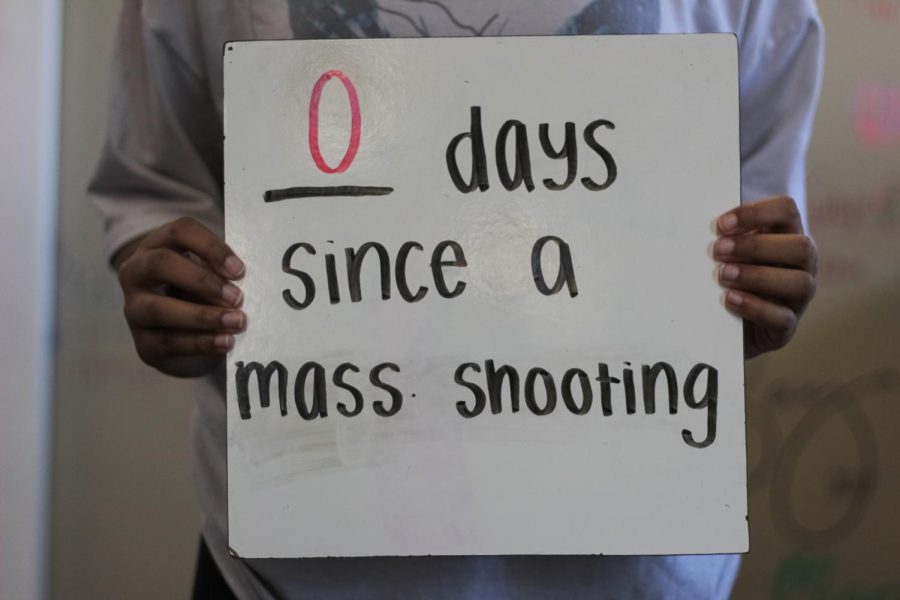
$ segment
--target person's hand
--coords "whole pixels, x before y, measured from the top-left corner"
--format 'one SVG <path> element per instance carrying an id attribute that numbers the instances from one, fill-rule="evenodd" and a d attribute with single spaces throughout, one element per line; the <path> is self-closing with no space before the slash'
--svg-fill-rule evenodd
<path id="1" fill-rule="evenodd" d="M 114 259 L 124 296 L 124 312 L 139 356 L 147 364 L 167 374 L 184 377 L 200 376 L 214 370 L 222 356 L 233 347 L 235 334 L 243 330 L 246 324 L 246 316 L 239 308 L 243 299 L 241 290 L 229 280 L 239 280 L 244 274 L 244 264 L 224 242 L 221 238 L 195 220 L 185 217 L 164 225 L 125 247 Z"/>
<path id="2" fill-rule="evenodd" d="M 713 249 L 714 259 L 721 262 L 718 273 L 721 284 L 726 288 L 725 303 L 729 310 L 744 319 L 745 358 L 783 347 L 792 337 L 803 312 L 815 293 L 815 277 L 817 265 L 817 249 L 812 239 L 804 234 L 801 216 L 793 199 L 786 197 L 775 197 L 740 206 L 723 214 L 717 221 L 718 238 Z"/>

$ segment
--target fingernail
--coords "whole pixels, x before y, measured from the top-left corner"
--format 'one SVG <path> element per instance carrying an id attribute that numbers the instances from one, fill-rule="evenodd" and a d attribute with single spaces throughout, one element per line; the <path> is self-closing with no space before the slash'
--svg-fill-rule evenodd
<path id="1" fill-rule="evenodd" d="M 737 307 L 741 306 L 743 304 L 744 300 L 743 296 L 737 292 L 732 290 L 727 293 L 726 298 L 729 303 Z"/>
<path id="2" fill-rule="evenodd" d="M 227 312 L 222 316 L 222 323 L 226 328 L 238 330 L 243 329 L 244 323 L 244 314 L 239 311 L 233 311 Z"/>
<path id="3" fill-rule="evenodd" d="M 741 270 L 737 266 L 728 264 L 723 266 L 721 270 L 721 279 L 731 281 L 738 279 Z"/>
<path id="4" fill-rule="evenodd" d="M 719 222 L 719 226 L 722 231 L 729 231 L 733 229 L 737 226 L 738 220 L 737 216 L 731 212 L 720 217 Z"/>
<path id="5" fill-rule="evenodd" d="M 226 271 L 232 278 L 237 278 L 244 274 L 245 267 L 244 263 L 237 257 L 231 254 L 225 261 L 224 266 Z"/>
<path id="6" fill-rule="evenodd" d="M 242 297 L 242 291 L 236 286 L 230 283 L 226 283 L 223 287 L 221 291 L 222 298 L 229 304 L 235 306 L 240 304 Z"/>
<path id="7" fill-rule="evenodd" d="M 222 334 L 215 337 L 214 342 L 216 348 L 223 350 L 229 350 L 233 347 L 234 343 L 234 336 L 227 334 Z"/>
<path id="8" fill-rule="evenodd" d="M 735 247 L 735 242 L 731 239 L 721 239 L 716 242 L 714 249 L 716 253 L 722 255 L 726 255 L 732 253 Z"/>

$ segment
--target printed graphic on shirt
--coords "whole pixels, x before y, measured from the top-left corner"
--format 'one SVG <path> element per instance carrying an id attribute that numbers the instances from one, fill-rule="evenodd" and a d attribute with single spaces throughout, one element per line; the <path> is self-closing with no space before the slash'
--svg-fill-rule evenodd
<path id="1" fill-rule="evenodd" d="M 655 33 L 659 31 L 660 23 L 660 9 L 659 0 L 629 0 L 625 1 L 601 0 L 594 0 L 580 12 L 569 19 L 565 25 L 558 33 L 570 35 L 583 34 L 632 34 Z"/>
<path id="2" fill-rule="evenodd" d="M 301 39 L 515 35 L 656 33 L 660 26 L 660 0 L 575 0 L 558 2 L 509 0 L 456 2 L 449 0 L 288 0 L 293 35 Z"/>

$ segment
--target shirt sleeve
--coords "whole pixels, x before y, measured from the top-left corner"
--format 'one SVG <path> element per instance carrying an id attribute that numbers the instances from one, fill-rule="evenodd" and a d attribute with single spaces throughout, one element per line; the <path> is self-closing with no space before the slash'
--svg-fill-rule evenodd
<path id="1" fill-rule="evenodd" d="M 222 202 L 222 125 L 204 77 L 175 51 L 163 32 L 146 24 L 143 18 L 143 2 L 133 0 L 123 3 L 115 46 L 110 86 L 108 131 L 104 149 L 87 193 L 103 218 L 106 248 L 110 260 L 122 246 L 164 224 L 183 216 L 193 217 L 220 235 L 223 223 Z"/>
<path id="2" fill-rule="evenodd" d="M 752 56 L 742 56 L 747 73 L 742 79 L 741 155 L 742 163 L 742 203 L 777 195 L 789 195 L 795 199 L 806 223 L 806 157 L 821 86 L 823 62 L 823 39 L 821 23 L 814 9 L 808 19 L 778 34 L 768 36 Z"/>

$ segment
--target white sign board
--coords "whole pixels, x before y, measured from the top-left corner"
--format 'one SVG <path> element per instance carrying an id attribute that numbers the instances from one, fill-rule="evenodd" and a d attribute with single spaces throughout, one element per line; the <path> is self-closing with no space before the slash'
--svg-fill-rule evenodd
<path id="1" fill-rule="evenodd" d="M 227 358 L 229 546 L 242 557 L 549 554 L 650 554 L 738 552 L 747 550 L 742 324 L 724 309 L 710 254 L 716 216 L 739 203 L 737 40 L 731 35 L 249 42 L 225 46 L 227 241 L 248 265 L 243 287 L 249 326 Z"/>

